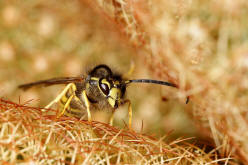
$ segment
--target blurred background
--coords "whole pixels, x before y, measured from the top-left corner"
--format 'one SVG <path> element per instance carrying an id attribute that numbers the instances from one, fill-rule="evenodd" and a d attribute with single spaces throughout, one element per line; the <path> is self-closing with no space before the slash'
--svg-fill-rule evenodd
<path id="1" fill-rule="evenodd" d="M 34 81 L 56 77 L 81 75 L 87 69 L 101 63 L 109 65 L 113 70 L 123 74 L 127 73 L 133 62 L 135 66 L 134 72 L 130 78 L 142 78 L 159 79 L 152 75 L 142 58 L 136 54 L 138 49 L 127 44 L 126 38 L 119 33 L 118 27 L 112 25 L 111 20 L 102 13 L 96 12 L 94 8 L 86 2 L 77 0 L 72 1 L 66 0 L 57 1 L 55 0 L 46 1 L 34 0 L 22 1 L 14 0 L 2 1 L 0 3 L 0 97 L 31 106 L 36 106 L 43 107 L 56 97 L 63 88 L 63 85 L 38 88 L 33 88 L 24 92 L 16 88 L 18 85 Z M 162 87 L 158 85 L 134 84 L 129 86 L 127 92 L 127 97 L 131 100 L 134 113 L 133 116 L 133 126 L 136 131 L 141 131 L 147 133 L 152 133 L 159 137 L 173 130 L 173 137 L 185 137 L 198 136 L 192 123 L 187 114 L 184 113 L 184 101 L 179 103 L 177 97 L 174 93 L 178 93 L 177 89 L 170 89 L 170 87 Z M 115 124 L 122 128 L 128 120 L 127 109 L 127 105 L 119 108 L 115 115 Z M 93 115 L 94 120 L 107 122 L 110 114 L 105 111 L 99 111 Z"/>
<path id="2" fill-rule="evenodd" d="M 148 84 L 134 84 L 127 88 L 127 96 L 132 102 L 133 112 L 133 129 L 159 137 L 170 132 L 172 139 L 183 137 L 197 137 L 198 141 L 207 140 L 218 148 L 223 157 L 234 155 L 244 162 L 248 163 L 248 109 L 248 20 L 248 4 L 246 0 L 233 1 L 229 0 L 218 1 L 204 0 L 200 1 L 196 0 L 140 0 L 136 1 L 128 0 L 73 0 L 51 0 L 47 1 L 35 0 L 0 0 L 0 97 L 31 106 L 43 107 L 56 97 L 64 86 L 53 86 L 45 88 L 34 88 L 25 92 L 17 89 L 19 84 L 55 77 L 68 76 L 77 76 L 83 73 L 86 69 L 101 63 L 109 65 L 113 70 L 125 74 L 133 62 L 135 66 L 134 72 L 129 78 L 148 78 L 169 81 L 178 85 L 179 89 Z M 115 113 L 115 125 L 123 129 L 128 120 L 127 106 L 123 106 Z M 104 111 L 99 111 L 93 114 L 93 119 L 107 123 L 110 114 Z M 186 96 L 190 96 L 189 104 L 185 104 Z"/>

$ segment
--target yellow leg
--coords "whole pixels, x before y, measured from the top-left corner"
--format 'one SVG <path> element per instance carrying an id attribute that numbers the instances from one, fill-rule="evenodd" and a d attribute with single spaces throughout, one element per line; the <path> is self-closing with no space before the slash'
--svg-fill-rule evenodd
<path id="1" fill-rule="evenodd" d="M 112 126 L 113 126 L 114 114 L 115 110 L 113 110 L 113 111 L 110 118 L 109 124 Z"/>
<path id="2" fill-rule="evenodd" d="M 86 94 L 86 93 L 85 89 L 82 94 L 83 94 L 83 97 L 87 111 L 88 115 L 88 121 L 92 122 L 90 121 L 92 121 L 90 109 L 90 103 Z"/>
<path id="3" fill-rule="evenodd" d="M 132 130 L 132 110 L 131 103 L 128 99 L 127 103 L 128 101 L 128 105 L 129 119 L 129 129 Z"/>
<path id="4" fill-rule="evenodd" d="M 74 96 L 75 95 L 71 95 L 64 106 L 63 110 L 62 111 L 57 117 L 61 117 L 65 112 L 66 110 L 69 106 L 71 101 Z"/>
<path id="5" fill-rule="evenodd" d="M 50 108 L 54 103 L 56 103 L 63 97 L 73 84 L 74 83 L 69 83 L 71 84 L 68 84 L 62 92 L 52 101 L 44 108 L 46 109 Z"/>
<path id="6" fill-rule="evenodd" d="M 132 130 L 132 108 L 130 100 L 126 100 L 122 103 L 124 104 L 128 103 L 128 110 L 129 120 L 128 125 L 129 123 L 129 129 Z"/>

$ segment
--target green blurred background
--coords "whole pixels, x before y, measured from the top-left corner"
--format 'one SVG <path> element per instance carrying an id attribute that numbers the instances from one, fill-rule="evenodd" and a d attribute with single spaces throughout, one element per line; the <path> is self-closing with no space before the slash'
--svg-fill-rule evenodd
<path id="1" fill-rule="evenodd" d="M 33 106 L 44 106 L 54 99 L 63 88 L 63 86 L 54 86 L 43 88 L 34 88 L 25 92 L 17 89 L 17 85 L 29 82 L 56 77 L 67 76 L 77 76 L 83 73 L 85 69 L 100 63 L 105 63 L 115 70 L 121 73 L 126 73 L 129 69 L 132 62 L 136 65 L 133 75 L 129 78 L 152 78 L 140 57 L 136 55 L 135 50 L 130 46 L 121 41 L 126 40 L 120 36 L 116 27 L 112 26 L 108 19 L 104 19 L 93 11 L 87 4 L 82 1 L 56 0 L 43 1 L 39 0 L 0 0 L 0 97 L 11 100 L 16 102 L 25 103 L 31 100 L 28 105 Z M 185 105 L 180 104 L 176 98 L 170 97 L 167 91 L 173 92 L 177 91 L 168 87 L 161 87 L 157 85 L 135 84 L 128 88 L 127 96 L 132 102 L 132 106 L 134 111 L 133 118 L 133 126 L 135 130 L 140 131 L 143 127 L 143 132 L 156 134 L 158 136 L 162 135 L 173 130 L 174 137 L 189 136 L 197 136 L 195 132 L 195 127 L 183 110 Z M 124 120 L 127 124 L 128 119 L 127 112 L 127 106 L 119 108 L 115 116 L 115 126 L 124 127 Z M 100 111 L 93 115 L 94 119 L 100 121 L 107 122 L 110 114 Z M 163 101 L 162 97 L 168 98 L 167 101 Z"/>

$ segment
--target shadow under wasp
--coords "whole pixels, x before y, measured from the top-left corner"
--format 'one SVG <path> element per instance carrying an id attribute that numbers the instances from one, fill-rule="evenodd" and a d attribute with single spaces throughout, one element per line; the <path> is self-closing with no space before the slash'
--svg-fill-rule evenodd
<path id="1" fill-rule="evenodd" d="M 130 100 L 125 98 L 126 89 L 129 84 L 136 83 L 149 83 L 163 85 L 178 88 L 175 84 L 169 82 L 147 79 L 137 79 L 129 80 L 125 79 L 122 75 L 115 73 L 105 64 L 100 64 L 102 65 L 98 65 L 88 72 L 88 74 L 84 76 L 74 77 L 61 77 L 38 81 L 25 84 L 18 86 L 20 88 L 26 90 L 34 86 L 40 85 L 47 86 L 59 84 L 67 84 L 63 91 L 52 101 L 44 108 L 46 109 L 50 108 L 53 104 L 57 103 L 60 107 L 60 111 L 57 116 L 59 117 L 63 115 L 76 117 L 81 118 L 87 111 L 88 121 L 92 121 L 91 110 L 98 109 L 112 109 L 112 114 L 110 118 L 110 125 L 113 125 L 114 113 L 116 109 L 120 106 L 124 104 L 128 104 L 129 123 L 129 127 L 131 130 L 132 120 L 132 109 Z M 186 102 L 187 104 L 188 98 Z"/>

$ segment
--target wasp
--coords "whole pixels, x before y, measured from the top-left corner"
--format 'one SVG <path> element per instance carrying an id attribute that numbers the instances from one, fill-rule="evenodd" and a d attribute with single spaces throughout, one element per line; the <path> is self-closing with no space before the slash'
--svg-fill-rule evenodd
<path id="1" fill-rule="evenodd" d="M 87 113 L 88 121 L 92 121 L 91 110 L 111 109 L 112 113 L 109 123 L 113 126 L 114 113 L 119 106 L 126 104 L 128 104 L 129 126 L 131 130 L 132 120 L 132 109 L 130 100 L 125 98 L 126 89 L 130 84 L 135 83 L 149 83 L 163 85 L 177 88 L 177 85 L 169 82 L 147 79 L 137 79 L 129 80 L 124 78 L 121 74 L 115 73 L 105 64 L 101 64 L 96 66 L 85 75 L 76 77 L 61 77 L 38 81 L 17 86 L 22 89 L 26 90 L 34 86 L 47 86 L 59 84 L 66 84 L 66 86 L 62 92 L 52 101 L 44 108 L 47 109 L 56 104 L 60 106 L 59 111 L 57 117 L 64 115 L 69 116 L 73 116 L 79 118 L 83 116 Z"/>

